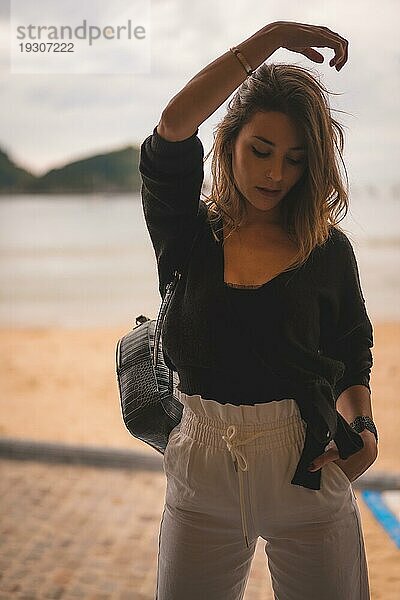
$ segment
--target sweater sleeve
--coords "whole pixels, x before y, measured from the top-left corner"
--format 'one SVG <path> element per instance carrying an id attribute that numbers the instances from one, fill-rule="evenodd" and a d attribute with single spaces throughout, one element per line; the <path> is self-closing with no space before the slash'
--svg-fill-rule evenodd
<path id="1" fill-rule="evenodd" d="M 336 263 L 333 267 L 340 278 L 340 283 L 337 290 L 337 307 L 335 325 L 329 339 L 325 342 L 325 351 L 327 355 L 342 362 L 345 366 L 344 375 L 336 382 L 335 391 L 337 399 L 346 388 L 355 385 L 364 385 L 371 393 L 370 382 L 370 373 L 373 363 L 373 357 L 370 349 L 373 347 L 373 330 L 371 322 L 367 313 L 365 301 L 362 290 L 358 266 L 353 248 L 347 236 L 343 234 L 340 240 L 339 252 Z"/>
<path id="2" fill-rule="evenodd" d="M 172 278 L 174 270 L 181 267 L 191 247 L 191 242 L 194 236 L 199 210 L 201 188 L 204 176 L 203 165 L 204 149 L 201 141 L 197 135 L 198 129 L 191 137 L 178 141 L 169 141 L 159 135 L 155 126 L 152 134 L 145 139 L 140 148 L 139 170 L 142 179 L 141 192 L 143 213 L 157 260 L 160 296 L 163 297 L 166 285 Z"/>

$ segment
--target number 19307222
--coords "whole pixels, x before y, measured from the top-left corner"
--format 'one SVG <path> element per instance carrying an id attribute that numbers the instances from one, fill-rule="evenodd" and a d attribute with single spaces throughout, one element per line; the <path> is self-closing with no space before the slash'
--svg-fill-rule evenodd
<path id="1" fill-rule="evenodd" d="M 60 42 L 22 42 L 19 44 L 20 52 L 39 52 L 43 53 L 56 52 L 75 52 L 74 43 L 70 42 L 69 43 L 65 42 L 60 43 Z"/>

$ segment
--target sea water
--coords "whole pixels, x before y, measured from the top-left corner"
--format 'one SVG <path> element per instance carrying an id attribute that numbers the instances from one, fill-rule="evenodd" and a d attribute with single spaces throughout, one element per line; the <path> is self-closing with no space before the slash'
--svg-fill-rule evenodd
<path id="1" fill-rule="evenodd" d="M 134 326 L 135 317 L 141 314 L 156 319 L 160 303 L 155 256 L 145 223 L 139 194 L 114 195 L 94 194 L 90 195 L 24 195 L 0 197 L 0 327 L 45 326 L 81 327 L 88 326 Z M 351 204 L 351 211 L 340 224 L 350 232 L 359 267 L 362 287 L 369 315 L 372 320 L 400 319 L 400 257 L 399 198 L 376 199 L 373 195 L 362 195 Z"/>

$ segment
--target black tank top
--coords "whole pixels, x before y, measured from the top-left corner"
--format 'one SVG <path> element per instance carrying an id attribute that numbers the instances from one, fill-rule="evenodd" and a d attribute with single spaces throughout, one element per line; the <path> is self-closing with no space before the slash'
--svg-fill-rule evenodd
<path id="1" fill-rule="evenodd" d="M 239 333 L 243 328 L 247 328 L 247 336 L 239 334 L 235 328 L 230 329 L 228 336 L 224 340 L 224 368 L 222 372 L 222 377 L 226 376 L 226 381 L 229 388 L 230 404 L 254 404 L 292 397 L 290 382 L 273 374 L 265 368 L 264 364 L 269 365 L 269 358 L 277 349 L 283 316 L 280 295 L 281 284 L 290 272 L 279 275 L 266 283 L 259 286 L 248 286 L 224 282 L 224 292 L 227 296 L 225 300 L 231 304 L 233 316 L 241 321 Z M 264 365 L 251 350 L 249 343 L 261 355 Z M 267 330 L 269 335 L 264 335 Z"/>

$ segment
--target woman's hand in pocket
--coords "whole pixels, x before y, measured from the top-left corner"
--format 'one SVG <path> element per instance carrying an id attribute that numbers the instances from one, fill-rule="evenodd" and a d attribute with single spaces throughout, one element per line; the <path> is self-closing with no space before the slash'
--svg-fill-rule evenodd
<path id="1" fill-rule="evenodd" d="M 377 443 L 374 434 L 368 430 L 364 430 L 360 434 L 364 442 L 364 447 L 357 452 L 353 454 L 346 459 L 340 459 L 338 448 L 333 440 L 329 443 L 324 453 L 313 460 L 314 467 L 309 469 L 310 472 L 316 471 L 331 461 L 335 462 L 345 474 L 351 483 L 362 475 L 376 460 L 378 453 Z"/>

